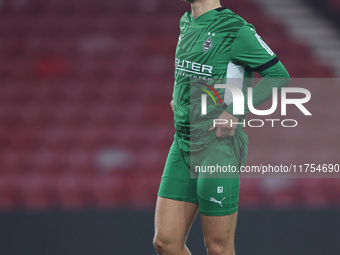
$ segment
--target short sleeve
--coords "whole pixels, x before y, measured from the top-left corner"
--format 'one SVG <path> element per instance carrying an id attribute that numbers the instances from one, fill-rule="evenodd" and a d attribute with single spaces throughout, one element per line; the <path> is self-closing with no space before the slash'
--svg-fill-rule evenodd
<path id="1" fill-rule="evenodd" d="M 249 24 L 247 24 L 241 27 L 232 45 L 231 54 L 231 61 L 238 65 L 243 65 L 255 72 L 260 72 L 274 65 L 279 61 L 275 54 L 256 32 L 253 26 Z"/>

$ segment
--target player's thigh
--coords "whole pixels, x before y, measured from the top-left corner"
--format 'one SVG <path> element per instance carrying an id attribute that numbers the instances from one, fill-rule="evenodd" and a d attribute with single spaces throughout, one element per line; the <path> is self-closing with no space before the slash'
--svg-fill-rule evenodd
<path id="1" fill-rule="evenodd" d="M 198 210 L 198 205 L 193 203 L 181 201 L 160 197 L 158 197 L 157 200 L 155 216 L 155 238 L 159 242 L 166 244 L 174 244 L 182 247 L 185 243 L 187 236 L 189 230 L 195 217 L 196 217 Z"/>
<path id="2" fill-rule="evenodd" d="M 234 254 L 234 240 L 237 218 L 237 212 L 230 215 L 220 216 L 211 216 L 201 215 L 201 219 L 203 232 L 206 246 L 208 250 L 209 254 L 221 254 L 230 255 Z"/>
<path id="3" fill-rule="evenodd" d="M 197 183 L 196 179 L 190 178 L 189 153 L 182 150 L 180 148 L 181 139 L 176 135 L 174 141 L 170 149 L 162 177 L 157 199 L 155 219 L 155 241 L 162 244 L 174 244 L 181 247 L 184 245 L 188 232 L 198 210 L 198 203 L 196 189 Z"/>
<path id="4" fill-rule="evenodd" d="M 189 202 L 193 203 L 198 204 L 196 188 L 197 188 L 197 180 L 191 177 L 190 172 L 190 153 L 182 150 L 180 148 L 181 139 L 175 135 L 174 141 L 169 151 L 169 152 L 164 169 L 159 189 L 158 196 L 175 200 Z"/>
<path id="5" fill-rule="evenodd" d="M 201 161 L 201 166 L 214 172 L 207 171 L 199 174 L 197 181 L 197 194 L 200 212 L 204 215 L 209 216 L 222 216 L 234 214 L 238 209 L 239 193 L 240 180 L 238 170 L 238 155 L 235 155 L 235 151 L 232 144 L 226 141 L 216 140 L 208 147 Z"/>
<path id="6" fill-rule="evenodd" d="M 197 182 L 197 193 L 201 215 L 202 227 L 205 239 L 206 246 L 209 254 L 221 254 L 226 255 L 233 254 L 234 250 L 234 236 L 236 225 L 238 205 L 240 180 L 238 171 L 239 165 L 239 155 L 237 154 L 231 139 L 223 139 L 225 140 L 216 139 L 207 149 L 204 157 L 201 161 L 201 166 L 214 167 L 215 172 L 200 173 Z"/>

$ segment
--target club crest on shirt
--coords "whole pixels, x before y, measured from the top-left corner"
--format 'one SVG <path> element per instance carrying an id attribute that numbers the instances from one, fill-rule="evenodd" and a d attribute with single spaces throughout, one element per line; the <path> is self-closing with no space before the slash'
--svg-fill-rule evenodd
<path id="1" fill-rule="evenodd" d="M 203 49 L 205 54 L 209 49 L 211 49 L 213 45 L 212 43 L 212 39 L 210 35 L 209 37 L 203 44 Z"/>

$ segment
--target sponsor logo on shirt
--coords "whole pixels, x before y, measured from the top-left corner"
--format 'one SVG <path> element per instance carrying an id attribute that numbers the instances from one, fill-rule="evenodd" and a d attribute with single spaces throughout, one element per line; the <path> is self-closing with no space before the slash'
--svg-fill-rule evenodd
<path id="1" fill-rule="evenodd" d="M 177 72 L 179 72 L 180 75 L 192 78 L 196 78 L 205 79 L 210 78 L 212 75 L 213 70 L 213 66 L 203 64 L 186 60 L 182 60 L 176 57 L 175 62 L 175 68 Z"/>

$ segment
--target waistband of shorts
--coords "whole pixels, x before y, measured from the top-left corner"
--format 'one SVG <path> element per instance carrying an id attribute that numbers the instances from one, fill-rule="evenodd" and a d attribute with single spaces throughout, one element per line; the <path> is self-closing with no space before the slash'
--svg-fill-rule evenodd
<path id="1" fill-rule="evenodd" d="M 178 136 L 186 140 L 202 138 L 202 137 L 207 136 L 211 127 L 211 123 L 202 123 L 204 124 L 190 125 L 185 125 L 175 124 L 175 129 Z"/>

